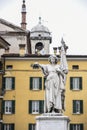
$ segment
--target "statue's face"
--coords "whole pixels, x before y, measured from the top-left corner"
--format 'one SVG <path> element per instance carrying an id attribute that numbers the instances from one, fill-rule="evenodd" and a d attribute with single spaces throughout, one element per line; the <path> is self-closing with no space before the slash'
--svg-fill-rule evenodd
<path id="1" fill-rule="evenodd" d="M 55 63 L 55 58 L 53 57 L 51 57 L 50 61 L 51 63 Z"/>

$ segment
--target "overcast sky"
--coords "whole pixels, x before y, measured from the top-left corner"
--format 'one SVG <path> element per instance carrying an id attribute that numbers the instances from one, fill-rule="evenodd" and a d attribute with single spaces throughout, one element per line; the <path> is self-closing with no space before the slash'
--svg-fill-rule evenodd
<path id="1" fill-rule="evenodd" d="M 74 54 L 87 55 L 87 0 L 26 0 L 27 19 L 27 29 L 30 30 L 31 30 L 31 28 L 38 24 L 38 21 L 39 15 L 42 19 L 42 24 L 48 27 L 52 35 L 52 43 L 50 48 L 51 48 L 51 53 L 53 49 L 52 49 L 53 47 L 57 47 L 61 45 L 61 37 L 64 37 L 64 39 L 66 43 L 69 47 L 67 54 Z M 21 10 L 22 0 L 0 0 L 0 17 L 18 26 L 20 26 L 21 20 Z"/>

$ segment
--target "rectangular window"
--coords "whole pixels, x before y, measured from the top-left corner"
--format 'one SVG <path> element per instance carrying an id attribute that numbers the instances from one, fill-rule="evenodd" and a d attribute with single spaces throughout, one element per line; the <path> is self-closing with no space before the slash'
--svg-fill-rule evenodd
<path id="1" fill-rule="evenodd" d="M 2 124 L 2 130 L 14 130 L 14 124 Z"/>
<path id="2" fill-rule="evenodd" d="M 83 112 L 83 100 L 73 100 L 73 113 L 76 114 L 82 114 Z"/>
<path id="3" fill-rule="evenodd" d="M 5 101 L 5 114 L 11 114 L 12 112 L 12 102 L 10 101 Z"/>
<path id="4" fill-rule="evenodd" d="M 39 89 L 39 78 L 33 78 L 33 89 Z"/>
<path id="5" fill-rule="evenodd" d="M 29 103 L 29 113 L 33 114 L 37 114 L 45 112 L 44 111 L 44 101 L 40 100 L 30 100 Z"/>
<path id="6" fill-rule="evenodd" d="M 14 67 L 11 65 L 6 65 L 6 69 L 12 69 Z"/>
<path id="7" fill-rule="evenodd" d="M 36 130 L 36 124 L 29 124 L 29 130 Z"/>
<path id="8" fill-rule="evenodd" d="M 70 77 L 70 89 L 75 90 L 81 90 L 82 88 L 82 77 Z"/>
<path id="9" fill-rule="evenodd" d="M 83 124 L 70 124 L 70 130 L 83 130 Z"/>
<path id="10" fill-rule="evenodd" d="M 40 77 L 30 77 L 30 89 L 33 90 L 37 90 L 42 89 L 42 78 Z"/>
<path id="11" fill-rule="evenodd" d="M 39 101 L 32 101 L 32 112 L 33 114 L 36 113 L 34 114 L 39 113 Z"/>
<path id="12" fill-rule="evenodd" d="M 79 69 L 79 65 L 74 65 L 73 64 L 72 69 Z"/>
<path id="13" fill-rule="evenodd" d="M 2 80 L 3 84 L 3 89 L 8 90 L 13 90 L 15 87 L 15 78 L 13 77 L 3 77 L 3 82 Z"/>
<path id="14" fill-rule="evenodd" d="M 2 105 L 2 112 L 5 114 L 14 114 L 15 112 L 15 101 L 13 100 L 3 100 Z"/>

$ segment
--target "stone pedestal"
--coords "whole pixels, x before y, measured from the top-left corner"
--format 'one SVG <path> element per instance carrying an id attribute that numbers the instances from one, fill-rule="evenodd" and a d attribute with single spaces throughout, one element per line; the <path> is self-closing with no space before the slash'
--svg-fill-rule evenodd
<path id="1" fill-rule="evenodd" d="M 70 122 L 69 117 L 65 116 L 64 116 L 61 114 L 56 113 L 58 114 L 55 113 L 44 113 L 43 115 L 39 116 L 36 117 L 36 130 L 69 130 L 69 120 Z"/>

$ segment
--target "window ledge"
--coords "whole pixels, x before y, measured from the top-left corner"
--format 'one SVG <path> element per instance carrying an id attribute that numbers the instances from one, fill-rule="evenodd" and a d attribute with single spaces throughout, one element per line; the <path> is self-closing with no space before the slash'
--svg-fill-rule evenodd
<path id="1" fill-rule="evenodd" d="M 6 115 L 12 115 L 14 113 L 3 113 Z"/>
<path id="2" fill-rule="evenodd" d="M 15 89 L 13 89 L 4 89 L 7 91 L 11 91 Z"/>
<path id="3" fill-rule="evenodd" d="M 81 91 L 83 89 L 72 89 L 72 91 Z"/>
<path id="4" fill-rule="evenodd" d="M 76 113 L 71 113 L 74 115 L 79 115 L 83 114 L 78 112 Z"/>
<path id="5" fill-rule="evenodd" d="M 42 89 L 40 89 L 30 89 L 33 91 L 38 91 Z"/>
<path id="6" fill-rule="evenodd" d="M 32 112 L 32 114 L 39 114 L 39 112 Z"/>

